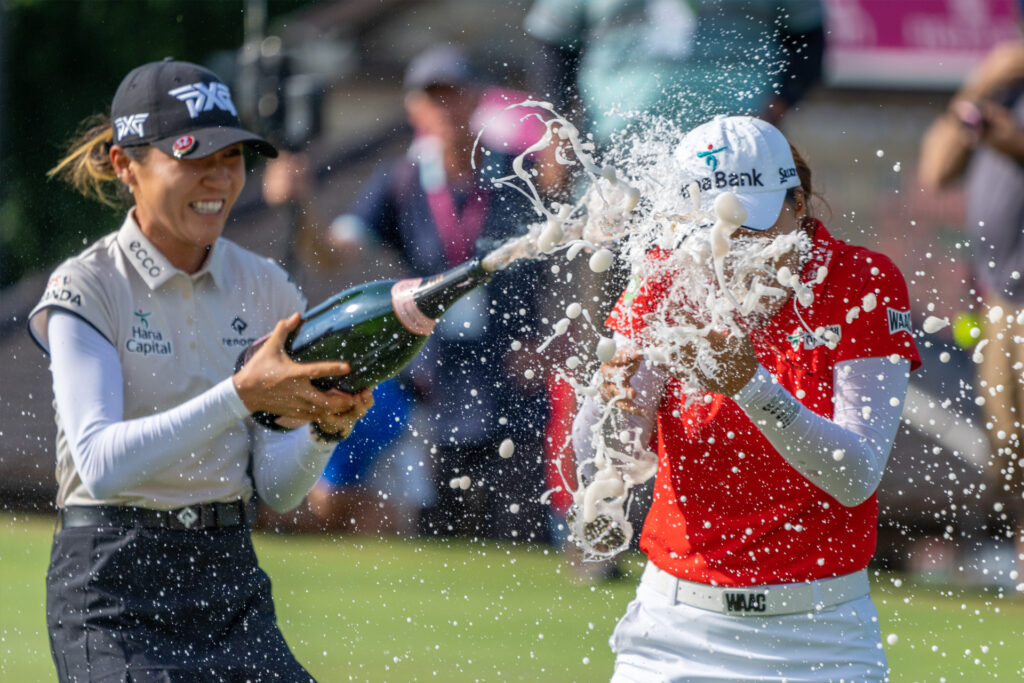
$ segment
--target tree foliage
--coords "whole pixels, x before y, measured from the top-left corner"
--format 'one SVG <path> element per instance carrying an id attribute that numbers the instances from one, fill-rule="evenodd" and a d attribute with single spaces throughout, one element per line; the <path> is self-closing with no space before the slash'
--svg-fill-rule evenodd
<path id="1" fill-rule="evenodd" d="M 26 273 L 46 267 L 81 250 L 83 245 L 116 228 L 122 219 L 103 206 L 74 194 L 69 187 L 46 178 L 45 172 L 57 162 L 84 119 L 95 113 L 109 112 L 110 101 L 122 77 L 133 67 L 168 56 L 205 64 L 215 52 L 237 50 L 243 42 L 244 0 L 0 0 L 0 41 L 3 95 L 0 125 L 0 286 L 10 284 Z M 293 0 L 267 3 L 270 16 L 285 14 L 306 3 Z"/>

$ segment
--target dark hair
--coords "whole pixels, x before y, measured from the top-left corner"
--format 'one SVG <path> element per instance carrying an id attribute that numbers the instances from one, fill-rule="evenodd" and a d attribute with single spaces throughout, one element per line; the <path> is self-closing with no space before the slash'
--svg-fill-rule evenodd
<path id="1" fill-rule="evenodd" d="M 809 165 L 806 159 L 795 146 L 790 143 L 790 147 L 798 177 L 800 181 L 800 188 L 803 192 L 804 196 L 804 201 L 808 216 L 812 216 L 811 208 L 810 204 L 813 196 L 819 200 L 824 201 L 819 195 L 815 195 L 813 191 L 812 178 L 812 173 Z M 791 203 L 795 201 L 795 190 L 799 188 L 788 188 L 786 195 L 786 201 Z"/>
<path id="2" fill-rule="evenodd" d="M 110 159 L 109 152 L 114 137 L 109 116 L 101 114 L 85 120 L 81 126 L 81 131 L 69 145 L 64 157 L 46 175 L 51 178 L 55 177 L 67 182 L 83 196 L 94 198 L 111 207 L 129 206 L 132 202 L 131 194 L 117 176 Z M 148 154 L 149 145 L 124 148 L 126 156 L 139 162 Z"/>

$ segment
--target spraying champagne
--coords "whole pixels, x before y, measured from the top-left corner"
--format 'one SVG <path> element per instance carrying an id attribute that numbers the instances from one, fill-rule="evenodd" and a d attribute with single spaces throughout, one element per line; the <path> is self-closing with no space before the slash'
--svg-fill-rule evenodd
<path id="1" fill-rule="evenodd" d="M 290 334 L 285 343 L 285 352 L 296 362 L 346 360 L 351 368 L 349 374 L 313 380 L 313 385 L 322 390 L 336 388 L 349 393 L 355 393 L 395 376 L 413 360 L 426 343 L 437 322 L 448 308 L 468 292 L 491 279 L 494 273 L 478 258 L 432 277 L 364 283 L 344 291 L 326 300 L 303 315 L 299 327 Z M 276 423 L 277 415 L 257 411 L 252 417 L 271 429 L 283 429 Z M 239 369 L 264 342 L 265 338 L 256 341 L 240 355 L 237 364 Z"/>

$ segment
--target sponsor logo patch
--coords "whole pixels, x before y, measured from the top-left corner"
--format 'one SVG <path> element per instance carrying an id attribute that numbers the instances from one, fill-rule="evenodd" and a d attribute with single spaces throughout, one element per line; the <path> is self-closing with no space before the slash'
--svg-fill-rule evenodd
<path id="1" fill-rule="evenodd" d="M 161 269 L 156 263 L 154 259 L 148 254 L 148 250 L 138 241 L 136 240 L 129 243 L 129 251 L 140 265 L 150 276 L 154 278 L 160 275 Z"/>
<path id="2" fill-rule="evenodd" d="M 191 507 L 186 507 L 180 510 L 176 516 L 178 520 L 186 529 L 190 529 L 195 522 L 199 520 L 199 514 Z"/>
<path id="3" fill-rule="evenodd" d="M 749 172 L 734 172 L 716 171 L 710 176 L 694 179 L 702 191 L 707 191 L 713 189 L 748 187 L 764 187 L 763 173 L 752 167 Z M 684 198 L 689 198 L 689 184 L 683 186 L 682 194 Z"/>
<path id="4" fill-rule="evenodd" d="M 887 308 L 887 315 L 889 332 L 891 335 L 902 331 L 911 332 L 910 310 L 902 311 L 891 308 Z"/>
<path id="5" fill-rule="evenodd" d="M 229 88 L 224 83 L 212 82 L 208 84 L 199 82 L 171 89 L 168 94 L 185 103 L 188 109 L 190 118 L 194 119 L 204 112 L 210 111 L 214 108 L 229 112 L 237 117 L 237 112 L 232 100 Z"/>
<path id="6" fill-rule="evenodd" d="M 152 328 L 149 321 L 149 317 L 153 312 L 144 312 L 140 309 L 132 313 L 139 322 L 131 327 L 131 334 L 125 343 L 125 349 L 130 353 L 146 356 L 170 356 L 173 352 L 171 342 L 163 337 L 161 332 Z"/>
<path id="7" fill-rule="evenodd" d="M 70 276 L 55 276 L 50 279 L 44 292 L 42 298 L 42 303 L 65 303 L 80 307 L 82 306 L 82 301 L 81 294 L 77 291 L 69 288 L 72 280 Z"/>
<path id="8" fill-rule="evenodd" d="M 842 335 L 842 330 L 840 325 L 830 325 L 824 327 L 821 335 L 803 330 L 799 330 L 787 336 L 788 341 L 792 344 L 794 350 L 799 350 L 801 343 L 805 350 L 811 350 L 820 346 L 826 346 L 833 342 L 838 343 Z"/>
<path id="9" fill-rule="evenodd" d="M 250 346 L 256 339 L 252 337 L 243 337 L 242 334 L 248 328 L 248 324 L 237 315 L 230 323 L 231 329 L 239 336 L 235 338 L 224 336 L 221 341 L 223 346 L 230 348 L 242 348 Z"/>
<path id="10" fill-rule="evenodd" d="M 785 184 L 789 179 L 797 177 L 797 171 L 795 167 L 788 168 L 778 168 L 779 178 L 779 184 Z"/>
<path id="11" fill-rule="evenodd" d="M 149 116 L 149 113 L 139 113 L 130 115 L 119 117 L 114 120 L 114 124 L 116 132 L 117 140 L 120 141 L 128 135 L 134 135 L 140 137 L 145 137 L 144 125 Z"/>
<path id="12" fill-rule="evenodd" d="M 718 160 L 715 155 L 719 153 L 727 150 L 727 146 L 723 146 L 715 149 L 712 144 L 708 144 L 707 151 L 697 153 L 697 158 L 703 158 L 708 166 L 710 166 L 712 171 L 717 171 Z"/>
<path id="13" fill-rule="evenodd" d="M 732 613 L 740 612 L 744 613 L 751 612 L 765 612 L 767 607 L 767 601 L 765 592 L 737 591 L 726 591 L 724 595 L 726 610 Z"/>
<path id="14" fill-rule="evenodd" d="M 783 429 L 787 428 L 795 419 L 799 412 L 801 405 L 784 390 L 780 388 L 774 397 L 761 407 L 762 409 L 774 418 Z"/>

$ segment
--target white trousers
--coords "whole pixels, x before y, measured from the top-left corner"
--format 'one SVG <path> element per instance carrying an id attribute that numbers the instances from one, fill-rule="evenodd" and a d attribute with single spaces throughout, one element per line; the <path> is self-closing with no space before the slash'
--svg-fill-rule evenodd
<path id="1" fill-rule="evenodd" d="M 674 604 L 664 595 L 641 583 L 634 599 L 611 635 L 610 646 L 617 656 L 611 683 L 800 682 L 882 683 L 889 681 L 887 661 L 882 645 L 878 615 L 869 595 L 818 612 L 762 617 L 728 615 L 683 604 Z"/>

